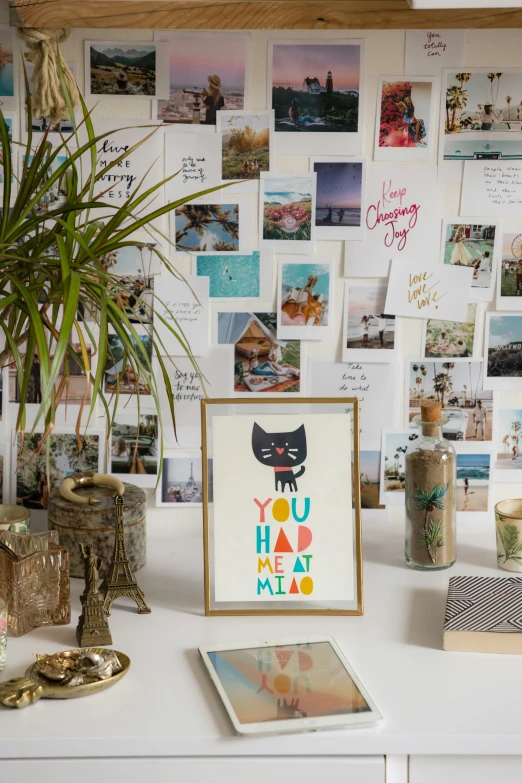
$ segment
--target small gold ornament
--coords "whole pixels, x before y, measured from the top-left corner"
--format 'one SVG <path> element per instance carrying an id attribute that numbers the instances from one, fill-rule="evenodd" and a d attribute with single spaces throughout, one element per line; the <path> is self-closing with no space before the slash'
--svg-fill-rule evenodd
<path id="1" fill-rule="evenodd" d="M 104 609 L 104 600 L 98 588 L 99 572 L 102 560 L 97 556 L 93 547 L 80 544 L 81 556 L 85 565 L 85 589 L 80 598 L 82 605 L 82 611 L 76 631 L 78 643 L 81 647 L 96 645 L 112 645 L 112 638 L 107 618 Z"/>

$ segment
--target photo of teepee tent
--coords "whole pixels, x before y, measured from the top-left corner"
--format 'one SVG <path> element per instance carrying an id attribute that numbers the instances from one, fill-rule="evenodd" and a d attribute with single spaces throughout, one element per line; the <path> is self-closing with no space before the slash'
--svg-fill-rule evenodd
<path id="1" fill-rule="evenodd" d="M 518 481 L 522 478 L 522 409 L 518 408 L 501 408 L 496 411 L 495 428 L 495 469 L 507 472 L 515 472 L 513 476 L 502 479 Z"/>
<path id="2" fill-rule="evenodd" d="M 276 337 L 277 313 L 219 312 L 218 316 L 217 331 L 219 344 L 234 344 L 233 369 L 233 391 L 240 393 L 299 393 L 301 389 L 302 345 L 299 340 L 281 340 Z"/>
<path id="3" fill-rule="evenodd" d="M 482 360 L 464 361 L 447 361 L 443 362 L 427 359 L 407 363 L 406 394 L 408 420 L 412 429 L 421 429 L 413 421 L 413 417 L 420 414 L 422 399 L 438 400 L 442 406 L 442 416 L 449 420 L 443 424 L 442 431 L 445 438 L 454 441 L 490 441 L 492 437 L 493 392 L 483 390 L 483 377 L 484 369 Z"/>

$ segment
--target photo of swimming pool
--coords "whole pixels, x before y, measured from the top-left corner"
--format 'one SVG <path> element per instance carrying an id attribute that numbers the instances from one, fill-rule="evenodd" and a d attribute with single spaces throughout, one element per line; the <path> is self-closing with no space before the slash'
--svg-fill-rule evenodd
<path id="1" fill-rule="evenodd" d="M 210 280 L 209 293 L 210 298 L 260 298 L 260 252 L 256 251 L 249 255 L 222 255 L 211 257 L 197 256 L 196 265 L 196 272 L 198 276 L 208 276 Z"/>

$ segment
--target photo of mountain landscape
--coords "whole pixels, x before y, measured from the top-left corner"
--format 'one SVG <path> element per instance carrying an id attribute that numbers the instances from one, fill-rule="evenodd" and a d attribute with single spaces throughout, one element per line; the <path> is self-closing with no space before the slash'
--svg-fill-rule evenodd
<path id="1" fill-rule="evenodd" d="M 87 95 L 115 95 L 148 98 L 159 98 L 168 95 L 168 49 L 166 44 L 151 43 L 97 42 L 87 41 L 85 54 L 86 88 Z"/>

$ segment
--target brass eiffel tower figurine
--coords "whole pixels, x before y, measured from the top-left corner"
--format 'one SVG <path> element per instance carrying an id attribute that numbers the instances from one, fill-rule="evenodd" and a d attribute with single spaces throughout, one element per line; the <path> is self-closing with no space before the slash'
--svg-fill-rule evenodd
<path id="1" fill-rule="evenodd" d="M 139 613 L 150 613 L 151 611 L 145 600 L 144 595 L 132 573 L 125 545 L 125 538 L 123 518 L 123 496 L 118 493 L 115 497 L 116 514 L 115 545 L 113 559 L 102 585 L 101 590 L 104 595 L 104 610 L 106 614 L 110 615 L 111 606 L 118 597 L 128 596 L 136 602 Z"/>

